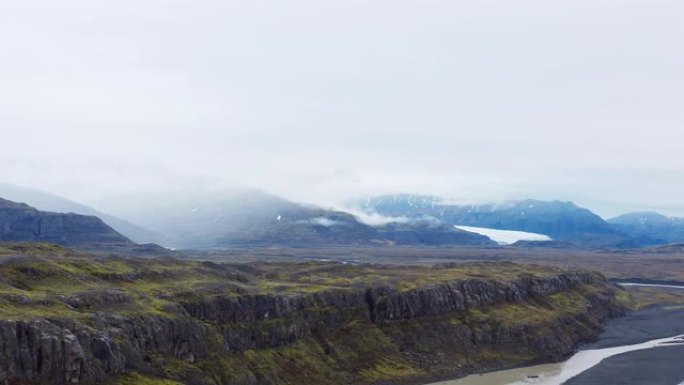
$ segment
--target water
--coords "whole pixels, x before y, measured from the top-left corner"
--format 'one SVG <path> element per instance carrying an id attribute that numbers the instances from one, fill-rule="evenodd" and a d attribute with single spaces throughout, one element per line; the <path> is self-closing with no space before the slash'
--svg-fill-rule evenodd
<path id="1" fill-rule="evenodd" d="M 663 338 L 669 335 L 675 335 L 680 336 L 684 331 L 683 312 L 679 310 L 665 307 L 637 312 L 623 318 L 613 320 L 594 348 L 578 352 L 567 361 L 562 363 L 548 364 L 493 372 L 480 375 L 473 375 L 460 379 L 437 383 L 430 385 L 521 385 L 525 384 L 556 385 L 562 384 L 581 373 L 585 376 L 588 369 L 599 367 L 599 363 L 609 357 L 624 353 L 657 347 L 676 346 L 684 346 L 684 341 L 678 337 Z M 660 284 L 630 283 L 620 283 L 624 286 L 659 287 L 669 289 L 684 289 L 684 286 Z M 639 367 L 648 368 L 644 363 L 633 362 Z M 678 384 L 681 380 L 680 376 L 678 381 L 667 382 L 671 384 Z"/>
<path id="2" fill-rule="evenodd" d="M 549 385 L 559 385 L 581 373 L 595 366 L 605 359 L 615 355 L 638 350 L 684 345 L 684 336 L 657 339 L 638 344 L 599 349 L 580 351 L 568 360 L 562 363 L 541 365 L 473 375 L 461 379 L 435 383 L 430 385 L 524 385 L 528 384 Z"/>
<path id="3" fill-rule="evenodd" d="M 633 283 L 618 283 L 618 285 L 628 287 L 652 287 L 659 288 L 680 289 L 684 289 L 684 286 L 675 285 L 659 284 L 655 284 Z"/>

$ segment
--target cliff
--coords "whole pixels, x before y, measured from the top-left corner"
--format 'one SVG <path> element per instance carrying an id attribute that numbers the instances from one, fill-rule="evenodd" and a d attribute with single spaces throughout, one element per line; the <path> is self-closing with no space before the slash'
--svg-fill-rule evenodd
<path id="1" fill-rule="evenodd" d="M 105 257 L 96 257 L 49 245 L 0 247 L 0 384 L 229 384 L 376 384 L 421 383 L 431 379 L 532 362 L 559 360 L 572 353 L 580 342 L 595 338 L 605 320 L 624 312 L 616 297 L 625 294 L 595 273 L 505 263 L 495 264 L 484 263 L 430 267 L 356 266 L 328 263 L 260 263 L 232 265 L 209 262 Z"/>

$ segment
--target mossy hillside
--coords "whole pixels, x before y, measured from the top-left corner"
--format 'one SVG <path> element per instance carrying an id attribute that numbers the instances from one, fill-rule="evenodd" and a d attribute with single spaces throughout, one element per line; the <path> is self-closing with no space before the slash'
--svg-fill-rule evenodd
<path id="1" fill-rule="evenodd" d="M 182 383 L 166 379 L 155 378 L 139 374 L 139 373 L 132 372 L 117 377 L 115 380 L 110 381 L 107 385 L 183 385 Z"/>
<path id="2" fill-rule="evenodd" d="M 674 306 L 684 305 L 684 291 L 678 289 L 674 289 L 655 287 L 635 287 L 628 287 L 620 294 L 620 298 L 633 310 L 639 310 L 650 307 L 667 305 Z"/>
<path id="3" fill-rule="evenodd" d="M 450 316 L 376 324 L 366 320 L 354 320 L 337 329 L 321 329 L 318 333 L 285 346 L 268 349 L 256 349 L 219 356 L 194 365 L 176 361 L 173 370 L 165 373 L 173 378 L 186 378 L 194 371 L 198 370 L 214 379 L 216 384 L 231 384 L 248 383 L 252 380 L 265 384 L 296 384 L 301 383 L 336 384 L 417 383 L 426 378 L 463 374 L 478 370 L 486 370 L 560 358 L 575 346 L 565 345 L 556 348 L 550 355 L 540 347 L 543 342 L 556 338 L 562 339 L 561 344 L 571 343 L 561 333 L 585 333 L 596 325 L 587 324 L 588 309 L 595 305 L 591 298 L 596 295 L 612 295 L 612 288 L 587 287 L 534 301 L 499 305 Z"/>
<path id="4" fill-rule="evenodd" d="M 590 330 L 595 330 L 602 316 L 597 304 L 603 302 L 598 298 L 613 298 L 617 290 L 611 287 L 586 285 L 571 291 L 557 293 L 550 296 L 521 302 L 505 303 L 483 308 L 472 308 L 466 312 L 443 317 L 415 320 L 407 320 L 385 323 L 379 327 L 386 333 L 401 352 L 408 352 L 407 357 L 413 366 L 430 373 L 448 374 L 454 372 L 454 368 L 459 368 L 463 374 L 470 372 L 476 367 L 478 371 L 517 366 L 544 361 L 553 361 L 561 358 L 575 347 L 567 344 L 570 340 L 566 335 L 573 335 L 591 338 Z"/>
<path id="5" fill-rule="evenodd" d="M 456 314 L 394 321 L 373 321 L 364 301 L 356 307 L 308 307 L 281 317 L 265 317 L 247 322 L 232 322 L 192 318 L 183 308 L 184 304 L 227 298 L 237 299 L 249 296 L 281 296 L 299 298 L 321 293 L 359 293 L 371 287 L 389 288 L 392 293 L 408 293 L 423 288 L 474 280 L 511 282 L 555 277 L 564 271 L 552 268 L 504 263 L 478 263 L 434 267 L 362 266 L 323 262 L 291 263 L 216 264 L 211 262 L 95 256 L 49 245 L 8 245 L 0 246 L 0 319 L 70 319 L 94 329 L 103 326 L 104 315 L 111 314 L 145 324 L 154 324 L 159 319 L 176 319 L 196 325 L 208 333 L 201 338 L 210 342 L 208 355 L 190 354 L 186 346 L 178 350 L 147 352 L 144 360 L 130 365 L 133 371 L 116 378 L 114 384 L 135 383 L 161 385 L 178 383 L 229 384 L 349 384 L 416 383 L 437 376 L 462 374 L 539 360 L 552 359 L 572 349 L 572 343 L 591 332 L 601 317 L 588 311 L 599 302 L 596 298 L 613 298 L 615 289 L 601 283 L 581 285 L 549 296 L 470 309 Z M 572 337 L 559 342 L 548 352 L 544 344 L 567 331 Z M 563 320 L 565 329 L 559 329 L 559 320 Z M 128 336 L 120 335 L 122 344 Z"/>
<path id="6" fill-rule="evenodd" d="M 282 264 L 271 264 L 266 268 L 275 270 L 271 273 L 275 277 L 304 286 L 323 287 L 366 287 L 370 285 L 383 285 L 396 287 L 401 291 L 408 291 L 416 288 L 471 278 L 478 278 L 508 280 L 513 280 L 524 276 L 531 275 L 538 277 L 545 277 L 557 274 L 558 270 L 536 265 L 520 265 L 512 263 L 497 263 L 476 262 L 465 264 L 447 264 L 434 267 L 370 265 L 334 264 L 323 264 L 317 263 L 303 264 L 295 271 L 287 273 L 277 272 Z"/>
<path id="7" fill-rule="evenodd" d="M 248 294 L 305 294 L 334 289 L 351 289 L 372 286 L 390 286 L 402 291 L 469 278 L 482 278 L 511 279 L 532 273 L 541 277 L 556 274 L 557 270 L 538 266 L 528 267 L 512 264 L 477 263 L 439 268 L 421 267 L 360 266 L 318 262 L 289 264 L 277 263 L 256 263 L 247 268 L 208 262 L 114 257 L 99 257 L 49 244 L 5 244 L 0 247 L 0 316 L 24 317 L 41 316 L 41 311 L 50 316 L 60 315 L 79 318 L 100 308 L 76 310 L 64 305 L 63 297 L 77 295 L 91 291 L 118 290 L 134 299 L 130 303 L 113 306 L 98 304 L 106 310 L 121 311 L 130 314 L 136 312 L 150 312 L 163 313 L 176 299 L 184 297 L 237 296 Z"/>
<path id="8" fill-rule="evenodd" d="M 297 341 L 290 345 L 267 349 L 252 349 L 242 352 L 221 355 L 193 364 L 176 360 L 164 374 L 172 378 L 191 378 L 193 372 L 199 371 L 212 380 L 211 384 L 237 384 L 250 383 L 269 384 L 293 384 L 312 383 L 325 385 L 342 384 L 371 384 L 383 382 L 409 381 L 413 379 L 424 378 L 428 373 L 411 363 L 388 336 L 378 327 L 367 321 L 351 322 L 340 328 Z"/>

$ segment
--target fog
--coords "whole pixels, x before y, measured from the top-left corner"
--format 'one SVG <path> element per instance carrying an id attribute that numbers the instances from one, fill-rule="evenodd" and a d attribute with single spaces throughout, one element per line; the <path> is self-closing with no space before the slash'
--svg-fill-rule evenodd
<path id="1" fill-rule="evenodd" d="M 465 202 L 526 198 L 573 200 L 606 216 L 633 210 L 654 209 L 671 215 L 684 215 L 684 154 L 681 149 L 684 136 L 684 53 L 679 47 L 684 37 L 684 3 L 672 0 L 480 1 L 383 0 L 369 1 L 186 1 L 168 0 L 72 1 L 24 0 L 2 4 L 0 15 L 0 136 L 0 181 L 47 190 L 104 209 L 115 197 L 148 192 L 240 186 L 261 188 L 294 200 L 330 205 L 368 194 L 403 192 L 434 194 Z"/>

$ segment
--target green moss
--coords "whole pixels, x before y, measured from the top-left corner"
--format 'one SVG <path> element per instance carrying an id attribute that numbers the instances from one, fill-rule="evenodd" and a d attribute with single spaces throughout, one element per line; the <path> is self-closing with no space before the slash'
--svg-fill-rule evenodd
<path id="1" fill-rule="evenodd" d="M 635 310 L 642 309 L 658 305 L 684 305 L 684 293 L 680 290 L 655 287 L 630 287 L 626 290 L 617 292 L 623 302 L 628 301 L 629 307 Z"/>
<path id="2" fill-rule="evenodd" d="M 633 308 L 634 306 L 634 299 L 630 293 L 626 290 L 619 289 L 621 290 L 615 290 L 615 296 L 618 302 L 627 308 Z"/>
<path id="3" fill-rule="evenodd" d="M 68 318 L 82 320 L 87 317 L 85 315 L 74 312 L 62 303 L 55 302 L 42 304 L 44 303 L 21 305 L 13 304 L 5 302 L 0 302 L 0 318 L 5 319 L 21 320 L 39 318 Z"/>
<path id="4" fill-rule="evenodd" d="M 151 377 L 145 376 L 138 373 L 133 372 L 125 374 L 119 376 L 107 385 L 183 385 L 182 383 L 170 380 Z"/>
<path id="5" fill-rule="evenodd" d="M 250 378 L 255 379 L 258 383 L 271 384 L 299 384 L 303 382 L 319 384 L 337 384 L 341 374 L 334 370 L 334 361 L 326 357 L 325 353 L 321 347 L 312 340 L 300 340 L 289 346 L 270 349 L 253 349 L 241 353 L 229 354 L 198 364 L 202 371 L 217 379 L 222 383 L 231 383 L 240 382 Z"/>
<path id="6" fill-rule="evenodd" d="M 420 287 L 478 277 L 488 279 L 510 279 L 532 272 L 540 276 L 555 274 L 556 270 L 539 267 L 528 268 L 513 264 L 466 264 L 445 268 L 416 267 L 360 266 L 318 262 L 294 264 L 260 263 L 253 268 L 257 273 L 253 275 L 236 271 L 231 275 L 222 270 L 194 261 L 164 260 L 142 260 L 130 258 L 97 257 L 76 252 L 51 244 L 5 244 L 0 247 L 0 256 L 27 256 L 25 260 L 18 260 L 0 265 L 0 292 L 13 292 L 29 296 L 50 294 L 59 295 L 70 295 L 92 289 L 116 289 L 123 290 L 141 300 L 140 309 L 152 307 L 163 312 L 164 304 L 154 298 L 181 296 L 191 293 L 201 296 L 211 295 L 234 296 L 246 293 L 265 294 L 276 292 L 284 294 L 307 294 L 333 289 L 351 289 L 367 287 L 373 285 L 393 286 L 402 292 Z"/>
<path id="7" fill-rule="evenodd" d="M 392 380 L 398 380 L 406 378 L 417 377 L 425 373 L 421 370 L 417 369 L 404 362 L 387 359 L 382 359 L 373 366 L 373 368 L 361 370 L 360 374 L 365 379 L 372 383 L 374 382 Z"/>

